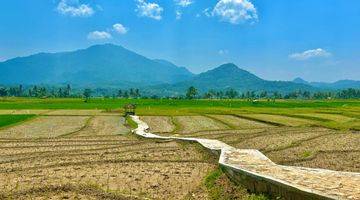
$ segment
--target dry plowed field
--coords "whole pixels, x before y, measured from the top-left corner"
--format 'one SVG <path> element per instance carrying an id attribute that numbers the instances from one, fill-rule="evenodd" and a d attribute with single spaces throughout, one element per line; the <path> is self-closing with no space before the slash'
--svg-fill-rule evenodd
<path id="1" fill-rule="evenodd" d="M 204 116 L 175 116 L 177 117 L 173 117 L 173 123 L 175 123 L 176 129 L 176 133 L 184 134 L 189 133 L 197 132 L 199 131 L 220 130 L 229 129 L 229 126 L 220 121 Z"/>
<path id="2" fill-rule="evenodd" d="M 72 133 L 80 130 L 85 126 L 87 121 L 91 117 L 81 116 L 83 117 L 65 116 L 55 116 L 49 117 L 45 116 L 41 116 L 17 126 L 12 127 L 7 129 L 0 130 L 0 138 L 49 138 L 56 137 Z"/>
<path id="3" fill-rule="evenodd" d="M 275 162 L 281 164 L 346 171 L 360 172 L 360 133 L 355 131 L 341 131 L 320 127 L 314 127 L 314 122 L 307 119 L 275 115 L 261 114 L 253 114 L 240 116 L 228 115 L 218 115 L 183 117 L 173 117 L 180 128 L 173 133 L 162 133 L 165 135 L 170 135 L 178 133 L 182 136 L 215 139 L 222 141 L 228 144 L 241 149 L 258 149 Z M 319 114 L 312 117 L 319 117 L 330 120 L 337 120 L 348 121 L 353 119 L 346 116 L 330 114 Z M 156 125 L 160 127 L 168 126 L 164 122 L 158 121 L 163 125 Z M 152 121 L 151 117 L 147 117 L 145 121 Z M 211 123 L 215 123 L 215 125 L 207 125 Z"/>
<path id="4" fill-rule="evenodd" d="M 1 130 L 0 135 L 0 199 L 141 199 L 145 198 L 158 199 L 182 199 L 189 197 L 196 199 L 203 199 L 209 196 L 203 184 L 204 178 L 212 171 L 217 168 L 217 160 L 196 145 L 171 141 L 144 140 L 128 134 L 130 130 L 123 126 L 124 121 L 121 117 L 109 116 L 42 116 L 7 129 Z"/>
<path id="5" fill-rule="evenodd" d="M 260 114 L 241 114 L 243 115 L 238 115 L 240 116 L 254 120 L 262 121 L 266 123 L 272 123 L 276 125 L 293 126 L 308 126 L 314 124 L 314 122 L 310 120 L 292 117 L 284 116 L 280 115 Z"/>
<path id="6" fill-rule="evenodd" d="M 156 133 L 172 132 L 175 130 L 175 126 L 172 121 L 171 117 L 165 116 L 145 116 L 140 119 L 144 121 L 149 125 L 150 129 L 150 131 Z"/>

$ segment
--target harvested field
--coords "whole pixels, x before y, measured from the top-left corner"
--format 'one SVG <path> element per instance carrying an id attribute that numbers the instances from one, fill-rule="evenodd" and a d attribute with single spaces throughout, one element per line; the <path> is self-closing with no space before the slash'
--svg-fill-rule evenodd
<path id="1" fill-rule="evenodd" d="M 333 114 L 317 113 L 308 113 L 304 114 L 298 114 L 296 115 L 311 117 L 315 117 L 323 119 L 328 120 L 339 122 L 347 122 L 355 120 L 355 118 L 353 118 L 346 116 L 337 114 Z"/>
<path id="2" fill-rule="evenodd" d="M 103 110 L 99 110 L 96 109 L 92 110 L 57 110 L 51 111 L 46 113 L 46 115 L 71 115 L 75 116 L 79 115 L 81 116 L 83 115 L 87 116 L 92 115 L 121 115 L 121 113 L 114 113 L 106 112 Z"/>
<path id="3" fill-rule="evenodd" d="M 229 129 L 229 127 L 225 124 L 219 121 L 203 116 L 177 116 L 173 118 L 175 119 L 174 120 L 177 129 L 176 132 L 179 133 L 183 134 L 196 132 L 201 131 L 221 130 L 225 129 Z"/>
<path id="4" fill-rule="evenodd" d="M 307 126 L 315 124 L 315 122 L 311 120 L 304 119 L 292 117 L 284 116 L 280 115 L 260 114 L 242 114 L 239 116 L 244 116 L 244 117 L 252 119 L 270 123 L 282 125 L 287 126 Z"/>
<path id="5" fill-rule="evenodd" d="M 19 115 L 23 115 L 27 114 L 31 115 L 32 114 L 36 115 L 40 114 L 44 114 L 50 111 L 51 110 L 1 110 L 0 108 L 0 115 L 8 114 Z"/>
<path id="6" fill-rule="evenodd" d="M 188 128 L 181 135 L 185 137 L 192 137 L 214 139 L 219 140 L 240 149 L 257 149 L 261 151 L 275 162 L 280 164 L 329 169 L 347 171 L 360 172 L 359 160 L 360 154 L 360 148 L 358 144 L 360 143 L 360 136 L 359 132 L 341 131 L 318 127 L 290 127 L 284 126 L 282 127 L 266 126 L 261 128 L 237 129 L 211 130 L 206 130 L 192 129 Z M 195 126 L 197 120 L 184 120 L 180 122 L 188 127 Z M 224 121 L 228 119 L 226 115 L 221 115 L 219 120 Z M 210 117 L 220 117 L 213 115 Z M 233 115 L 230 119 L 234 120 Z M 232 126 L 236 124 L 234 122 Z M 172 135 L 168 133 L 167 135 Z"/>
<path id="7" fill-rule="evenodd" d="M 175 127 L 171 120 L 171 117 L 165 116 L 144 116 L 140 118 L 149 125 L 151 131 L 155 133 L 158 133 L 171 132 L 175 130 Z"/>
<path id="8" fill-rule="evenodd" d="M 1 131 L 0 146 L 1 151 L 0 160 L 0 199 L 46 199 L 50 198 L 57 199 L 137 199 L 141 198 L 162 199 L 182 199 L 191 197 L 193 199 L 205 199 L 209 197 L 208 191 L 204 185 L 205 178 L 209 173 L 217 168 L 217 159 L 195 144 L 179 143 L 172 141 L 141 140 L 134 136 L 124 134 L 130 131 L 122 125 L 125 119 L 115 116 L 42 116 L 33 120 L 5 130 Z M 46 133 L 51 130 L 55 130 L 49 139 Z M 32 130 L 25 135 L 19 130 Z M 54 137 L 67 135 L 64 137 Z"/>
<path id="9" fill-rule="evenodd" d="M 81 130 L 80 131 L 73 134 L 73 136 L 90 136 L 109 135 L 114 135 L 128 133 L 129 131 L 124 125 L 124 118 L 117 116 L 93 116 L 89 121 L 86 127 Z"/>
<path id="10" fill-rule="evenodd" d="M 47 138 L 56 137 L 78 131 L 86 125 L 86 121 L 90 118 L 88 117 L 83 117 L 61 116 L 53 116 L 51 117 L 41 116 L 26 122 L 22 124 L 12 127 L 6 129 L 0 130 L 0 138 Z"/>
<path id="11" fill-rule="evenodd" d="M 263 123 L 250 120 L 241 118 L 231 115 L 210 115 L 210 116 L 219 120 L 225 123 L 230 125 L 231 127 L 243 129 L 254 129 L 259 128 L 272 127 L 271 125 Z"/>
<path id="12" fill-rule="evenodd" d="M 160 199 L 181 199 L 202 187 L 202 182 L 207 174 L 216 168 L 216 161 L 208 158 L 207 154 L 199 150 L 198 146 L 187 144 L 181 144 L 170 141 L 161 142 L 140 140 L 130 136 L 111 136 L 113 142 L 103 141 L 101 137 L 97 138 L 91 137 L 90 142 L 83 142 L 84 146 L 77 145 L 76 139 L 62 139 L 26 141 L 27 146 L 22 152 L 22 146 L 16 141 L 2 141 L 1 147 L 17 146 L 16 151 L 12 153 L 9 149 L 6 154 L 0 156 L 0 174 L 1 180 L 0 187 L 4 194 L 12 195 L 11 191 L 15 188 L 20 191 L 32 191 L 34 186 L 51 187 L 59 187 L 63 185 L 73 185 L 100 188 L 103 194 L 107 191 L 115 191 L 119 194 Z M 77 196 L 87 195 L 75 190 L 60 192 L 60 196 L 67 196 L 71 199 Z M 59 146 L 61 149 L 45 148 L 41 147 L 50 141 L 53 146 Z M 201 194 L 197 193 L 199 199 L 207 195 L 204 190 Z M 24 195 L 37 196 L 30 192 Z"/>
<path id="13" fill-rule="evenodd" d="M 238 148 L 245 149 L 257 149 L 265 153 L 271 151 L 285 148 L 296 145 L 300 142 L 324 136 L 325 135 L 334 134 L 334 131 L 328 129 L 322 128 L 290 128 L 284 127 L 286 128 L 280 128 L 268 129 L 263 132 L 263 134 L 244 140 L 232 141 L 228 142 Z"/>
<path id="14" fill-rule="evenodd" d="M 324 136 L 311 140 L 301 142 L 301 145 L 291 146 L 289 148 L 276 150 L 269 153 L 269 157 L 276 161 L 280 163 L 289 164 L 293 164 L 299 166 L 303 166 L 317 168 L 324 168 L 336 170 L 347 171 L 351 171 L 360 172 L 360 146 L 358 145 L 360 142 L 360 134 L 355 134 L 347 132 L 348 133 L 340 133 L 332 134 Z"/>

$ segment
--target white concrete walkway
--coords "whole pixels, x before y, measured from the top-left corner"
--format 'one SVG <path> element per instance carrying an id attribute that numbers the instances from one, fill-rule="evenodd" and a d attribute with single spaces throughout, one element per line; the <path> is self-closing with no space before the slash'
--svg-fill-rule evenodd
<path id="1" fill-rule="evenodd" d="M 278 189 L 291 191 L 287 193 L 295 193 L 316 199 L 345 199 L 360 200 L 360 173 L 342 172 L 329 170 L 298 167 L 277 165 L 259 151 L 250 149 L 249 150 L 237 149 L 217 140 L 192 138 L 170 137 L 159 136 L 148 132 L 149 126 L 144 122 L 140 120 L 138 116 L 132 116 L 132 119 L 138 124 L 138 128 L 134 130 L 134 133 L 145 138 L 160 139 L 172 139 L 198 142 L 203 146 L 213 151 L 219 151 L 220 155 L 219 164 L 230 170 L 243 176 L 252 177 L 263 183 L 274 185 Z M 267 191 L 274 191 L 267 184 Z M 309 199 L 300 197 L 295 198 L 290 199 Z M 277 191 L 277 193 L 285 193 Z"/>

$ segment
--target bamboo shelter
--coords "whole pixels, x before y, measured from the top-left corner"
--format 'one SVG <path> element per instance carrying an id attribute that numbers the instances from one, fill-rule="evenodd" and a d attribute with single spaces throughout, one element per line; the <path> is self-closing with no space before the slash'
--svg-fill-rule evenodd
<path id="1" fill-rule="evenodd" d="M 124 112 L 124 116 L 135 115 L 136 105 L 134 104 L 127 104 L 123 106 Z"/>

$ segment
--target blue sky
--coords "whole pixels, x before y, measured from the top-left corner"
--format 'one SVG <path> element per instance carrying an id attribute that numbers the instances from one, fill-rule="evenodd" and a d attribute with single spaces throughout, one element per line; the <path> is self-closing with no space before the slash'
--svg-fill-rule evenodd
<path id="1" fill-rule="evenodd" d="M 290 80 L 298 76 L 311 81 L 333 81 L 341 79 L 360 79 L 360 0 L 304 0 L 298 1 L 278 0 L 132 0 L 5 0 L 1 2 L 0 13 L 0 60 L 42 52 L 53 52 L 74 50 L 101 43 L 112 43 L 121 45 L 150 58 L 162 58 L 188 68 L 193 72 L 198 73 L 215 67 L 226 62 L 232 62 L 266 79 L 275 80 Z"/>

